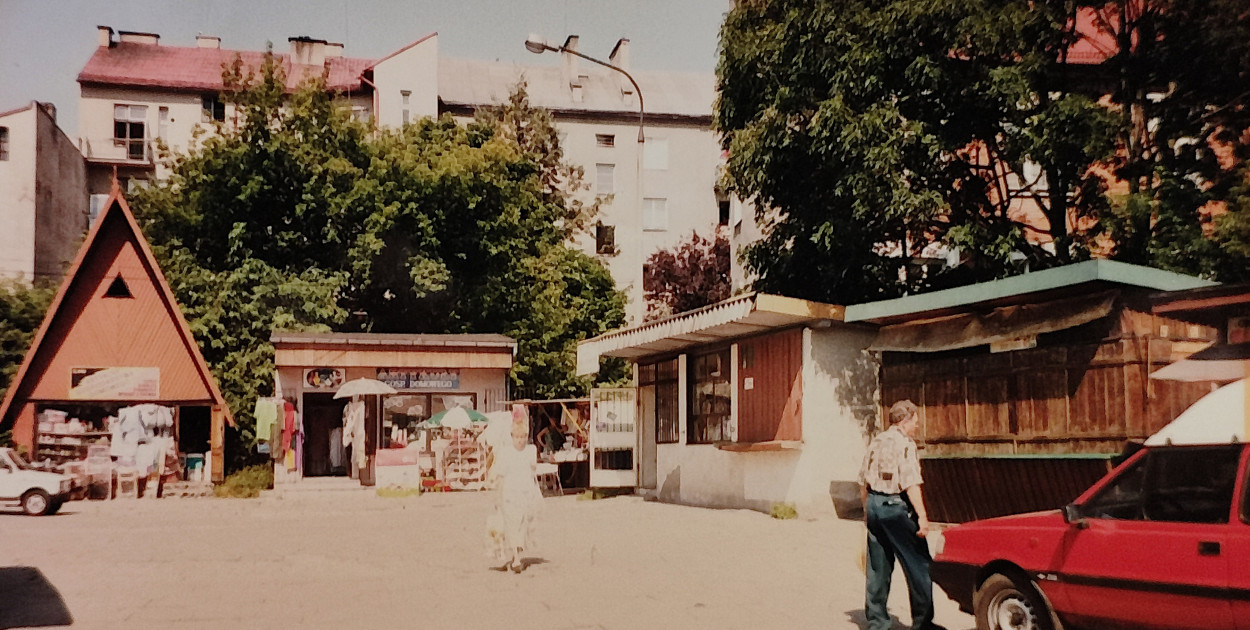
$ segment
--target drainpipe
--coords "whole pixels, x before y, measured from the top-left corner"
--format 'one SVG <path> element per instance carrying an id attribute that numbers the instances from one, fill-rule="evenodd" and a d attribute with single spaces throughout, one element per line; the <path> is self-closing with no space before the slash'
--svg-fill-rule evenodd
<path id="1" fill-rule="evenodd" d="M 372 88 L 373 119 L 373 123 L 375 131 L 379 129 L 379 92 L 375 84 L 362 74 L 360 78 L 362 82 L 368 85 Z"/>

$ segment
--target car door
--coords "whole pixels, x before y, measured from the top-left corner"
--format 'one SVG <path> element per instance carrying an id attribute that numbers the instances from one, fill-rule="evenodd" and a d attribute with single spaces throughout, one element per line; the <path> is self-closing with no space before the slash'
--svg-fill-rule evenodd
<path id="1" fill-rule="evenodd" d="M 1238 505 L 1234 507 L 1236 516 L 1230 525 L 1227 543 L 1227 560 L 1229 568 L 1229 595 L 1232 603 L 1234 620 L 1238 630 L 1250 630 L 1250 447 L 1243 447 L 1242 464 L 1237 491 Z"/>
<path id="2" fill-rule="evenodd" d="M 1067 538 L 1057 577 L 1065 583 L 1070 616 L 1080 622 L 1098 627 L 1188 629 L 1233 628 L 1232 607 L 1227 592 L 1233 485 L 1241 451 L 1240 446 L 1153 448 L 1139 454 L 1121 473 L 1080 506 L 1082 518 Z"/>

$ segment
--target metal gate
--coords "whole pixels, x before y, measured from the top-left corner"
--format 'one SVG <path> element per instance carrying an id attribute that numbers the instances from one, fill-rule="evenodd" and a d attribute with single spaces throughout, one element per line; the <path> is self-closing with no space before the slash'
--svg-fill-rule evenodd
<path id="1" fill-rule="evenodd" d="M 590 412 L 589 443 L 591 451 L 590 486 L 600 488 L 636 487 L 638 478 L 637 441 L 637 391 L 633 388 L 597 388 L 590 391 Z"/>

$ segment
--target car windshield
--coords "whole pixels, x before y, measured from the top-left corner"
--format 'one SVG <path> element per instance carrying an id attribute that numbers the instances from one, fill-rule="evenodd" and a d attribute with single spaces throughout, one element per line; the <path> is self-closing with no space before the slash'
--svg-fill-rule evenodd
<path id="1" fill-rule="evenodd" d="M 30 464 L 23 459 L 20 454 L 15 451 L 8 451 L 8 456 L 13 463 L 19 469 L 30 469 Z"/>

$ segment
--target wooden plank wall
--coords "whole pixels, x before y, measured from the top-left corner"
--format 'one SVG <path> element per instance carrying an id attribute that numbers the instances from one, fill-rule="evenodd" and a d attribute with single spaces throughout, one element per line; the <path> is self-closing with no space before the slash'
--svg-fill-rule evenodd
<path id="1" fill-rule="evenodd" d="M 983 345 L 980 349 L 927 354 L 886 353 L 882 370 L 882 404 L 886 408 L 898 399 L 909 398 L 922 408 L 922 440 L 926 456 L 1090 453 L 1111 454 L 1120 452 L 1126 439 L 1142 439 L 1159 430 L 1189 405 L 1211 390 L 1211 384 L 1150 380 L 1147 375 L 1177 358 L 1172 356 L 1172 342 L 1191 338 L 1187 335 L 1213 336 L 1214 331 L 1160 318 L 1143 311 L 1121 307 L 1112 321 L 1045 336 L 1038 348 L 992 354 Z"/>
<path id="2" fill-rule="evenodd" d="M 739 397 L 737 442 L 757 442 L 777 440 L 801 440 L 802 380 L 801 374 L 803 329 L 794 329 L 773 334 L 739 341 L 738 359 L 739 365 L 737 391 Z M 745 389 L 746 378 L 752 378 L 752 389 Z"/>
<path id="3" fill-rule="evenodd" d="M 927 458 L 922 460 L 922 473 L 924 480 L 924 496 L 930 519 L 937 522 L 956 523 L 985 518 L 1058 508 L 1072 501 L 1112 468 L 1110 459 L 1088 458 Z"/>

